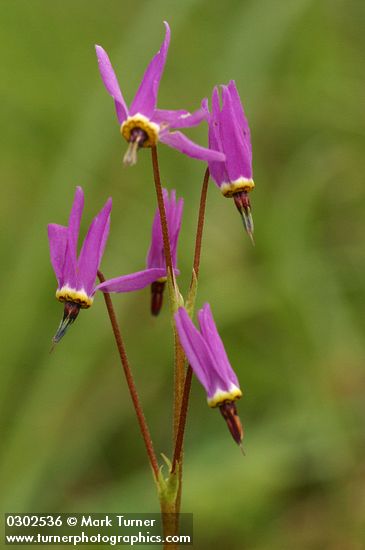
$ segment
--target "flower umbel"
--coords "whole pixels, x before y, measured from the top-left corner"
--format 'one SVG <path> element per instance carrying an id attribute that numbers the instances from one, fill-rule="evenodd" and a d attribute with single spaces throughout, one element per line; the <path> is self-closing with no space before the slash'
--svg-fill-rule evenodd
<path id="1" fill-rule="evenodd" d="M 146 70 L 141 83 L 129 108 L 124 99 L 116 76 L 108 56 L 104 49 L 96 44 L 96 51 L 100 72 L 105 88 L 114 100 L 121 133 L 129 144 L 124 160 L 125 165 L 134 165 L 137 160 L 137 153 L 140 148 L 155 146 L 159 140 L 169 146 L 176 149 L 193 158 L 209 161 L 223 161 L 225 157 L 222 153 L 201 147 L 190 140 L 180 132 L 169 132 L 169 128 L 185 128 L 198 125 L 206 116 L 203 107 L 192 113 L 185 110 L 165 110 L 157 109 L 157 98 L 159 86 L 166 60 L 170 39 L 170 26 L 165 21 L 166 34 L 160 49 L 151 61 Z"/>
<path id="2" fill-rule="evenodd" d="M 56 224 L 48 224 L 48 233 L 51 261 L 58 283 L 56 298 L 60 301 L 65 303 L 63 318 L 53 340 L 55 344 L 63 337 L 67 329 L 75 320 L 80 310 L 88 308 L 92 305 L 95 293 L 98 287 L 94 284 L 109 233 L 112 202 L 111 198 L 108 199 L 103 208 L 93 220 L 84 241 L 79 255 L 77 255 L 80 225 L 84 202 L 84 194 L 81 187 L 77 187 L 67 227 Z"/>
<path id="3" fill-rule="evenodd" d="M 200 332 L 196 329 L 187 312 L 184 308 L 180 308 L 175 315 L 175 320 L 180 340 L 188 360 L 197 377 L 207 392 L 207 399 L 209 407 L 215 407 L 219 406 L 220 410 L 235 441 L 240 445 L 243 438 L 243 430 L 234 401 L 242 396 L 238 380 L 230 364 L 213 318 L 209 304 L 205 304 L 198 314 Z"/>
<path id="4" fill-rule="evenodd" d="M 233 198 L 242 218 L 246 230 L 252 241 L 254 229 L 250 202 L 248 194 L 254 187 L 252 171 L 252 151 L 250 131 L 237 89 L 233 80 L 226 86 L 221 86 L 222 92 L 222 107 L 220 101 L 218 87 L 214 88 L 212 99 L 212 113 L 208 111 L 207 103 L 205 102 L 209 128 L 209 147 L 213 150 L 220 151 L 225 154 L 226 159 L 224 163 L 212 161 L 208 161 L 211 176 L 220 189 L 224 196 Z"/>
<path id="5" fill-rule="evenodd" d="M 158 208 L 156 210 L 152 227 L 151 244 L 148 252 L 145 270 L 108 280 L 98 285 L 98 289 L 107 292 L 127 292 L 140 290 L 151 284 L 151 291 L 152 295 L 151 304 L 151 313 L 157 316 L 162 306 L 164 288 L 167 278 L 166 266 L 160 217 Z M 176 191 L 172 190 L 169 197 L 168 191 L 163 188 L 163 196 L 168 226 L 173 268 L 175 274 L 179 274 L 177 267 L 177 249 L 179 234 L 181 226 L 183 207 L 183 198 L 176 199 Z"/>

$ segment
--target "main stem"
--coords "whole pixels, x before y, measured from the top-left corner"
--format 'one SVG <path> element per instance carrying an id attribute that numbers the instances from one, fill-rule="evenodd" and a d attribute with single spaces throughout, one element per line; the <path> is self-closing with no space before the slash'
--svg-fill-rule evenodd
<path id="1" fill-rule="evenodd" d="M 159 468 L 150 433 L 142 408 L 138 395 L 123 341 L 113 305 L 109 293 L 104 293 L 104 298 L 119 354 L 129 390 L 133 403 L 141 432 L 145 445 L 150 464 L 154 473 L 155 478 L 158 479 Z M 101 283 L 105 281 L 105 278 L 102 272 L 98 270 L 98 277 Z"/>
<path id="2" fill-rule="evenodd" d="M 192 370 L 189 365 L 185 376 L 184 367 L 185 356 L 176 331 L 175 332 L 175 366 L 174 411 L 174 450 L 171 474 L 174 474 L 179 464 L 179 486 L 174 508 L 175 513 L 179 515 L 180 509 L 182 485 L 182 467 L 183 445 L 190 391 L 192 376 Z M 157 199 L 160 216 L 167 272 L 170 272 L 173 284 L 175 288 L 175 280 L 170 247 L 169 234 L 160 175 L 159 170 L 157 151 L 156 147 L 151 147 L 152 159 L 152 163 Z M 201 248 L 205 214 L 206 201 L 209 178 L 209 169 L 207 168 L 203 180 L 200 203 L 196 236 L 192 278 L 190 288 L 194 282 L 194 278 L 198 278 L 200 265 Z M 175 526 L 175 530 L 177 533 L 178 521 Z"/>
<path id="3" fill-rule="evenodd" d="M 160 217 L 167 274 L 170 274 L 174 290 L 176 288 L 175 277 L 173 269 L 168 226 L 159 169 L 157 150 L 156 146 L 152 146 L 151 150 L 153 174 Z M 184 377 L 184 359 L 183 352 L 176 330 L 174 335 L 175 355 L 174 390 L 174 443 L 176 435 L 175 429 L 177 429 L 177 419 L 183 391 Z M 180 499 L 168 504 L 160 499 L 161 510 L 163 517 L 164 533 L 176 535 L 178 532 L 178 521 L 177 516 L 171 514 L 178 514 L 180 508 L 176 506 Z M 170 546 L 171 550 L 177 549 L 177 545 Z M 181 481 L 181 476 L 179 473 L 179 486 Z"/>
<path id="4" fill-rule="evenodd" d="M 173 284 L 175 288 L 175 279 L 173 269 L 168 226 L 162 188 L 158 160 L 157 149 L 155 146 L 151 148 L 153 173 L 160 216 L 163 239 L 164 250 L 167 272 L 170 272 Z M 174 340 L 175 355 L 174 386 L 173 424 L 173 443 L 175 444 L 177 433 L 183 393 L 185 375 L 184 360 L 185 356 L 175 329 Z"/>
<path id="5" fill-rule="evenodd" d="M 172 464 L 172 472 L 175 471 L 177 464 L 180 464 L 183 451 L 183 446 L 189 400 L 192 377 L 192 369 L 189 364 L 186 373 L 184 384 L 179 421 Z M 203 232 L 205 217 L 206 202 L 208 189 L 209 177 L 210 175 L 209 170 L 207 167 L 202 186 L 199 211 L 196 235 L 195 249 L 191 285 L 192 287 L 194 280 L 194 272 L 197 279 L 199 275 L 200 265 L 201 251 Z"/>

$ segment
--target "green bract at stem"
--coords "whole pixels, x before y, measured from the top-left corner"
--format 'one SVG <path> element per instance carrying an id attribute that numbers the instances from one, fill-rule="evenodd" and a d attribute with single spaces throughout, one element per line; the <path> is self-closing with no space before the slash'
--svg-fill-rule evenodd
<path id="1" fill-rule="evenodd" d="M 104 298 L 111 324 L 115 340 L 120 357 L 125 376 L 136 414 L 140 429 L 144 442 L 151 467 L 153 471 L 155 479 L 157 482 L 160 472 L 150 433 L 143 411 L 138 394 L 131 370 L 129 362 L 119 326 L 111 298 L 109 293 L 104 292 Z M 105 277 L 101 271 L 98 271 L 97 275 L 101 283 L 105 281 Z"/>
<path id="2" fill-rule="evenodd" d="M 176 512 L 176 504 L 179 487 L 179 472 L 177 471 L 173 474 L 171 474 L 171 462 L 163 453 L 162 456 L 168 468 L 169 473 L 167 478 L 164 477 L 163 472 L 163 467 L 162 465 L 159 471 L 159 475 L 157 481 L 157 487 L 160 501 L 162 522 L 163 526 L 163 533 L 165 540 L 168 535 L 174 535 L 178 534 L 179 522 L 178 512 Z M 163 546 L 166 548 L 178 550 L 178 544 L 168 544 Z"/>

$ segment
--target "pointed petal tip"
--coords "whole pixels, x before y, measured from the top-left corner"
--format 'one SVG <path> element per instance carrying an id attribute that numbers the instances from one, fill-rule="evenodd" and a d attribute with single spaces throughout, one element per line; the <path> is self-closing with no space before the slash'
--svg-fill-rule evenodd
<path id="1" fill-rule="evenodd" d="M 206 120 L 209 120 L 210 115 L 209 106 L 208 98 L 203 98 L 201 102 L 201 107 L 203 110 L 206 116 L 205 115 Z"/>
<path id="2" fill-rule="evenodd" d="M 204 314 L 205 314 L 209 315 L 213 320 L 213 317 L 210 305 L 208 302 L 205 302 L 202 307 L 198 312 L 198 316 L 200 316 Z"/>
<path id="3" fill-rule="evenodd" d="M 216 84 L 216 86 L 214 86 L 212 94 L 212 100 L 215 100 L 219 102 L 219 88 Z"/>
<path id="4" fill-rule="evenodd" d="M 165 32 L 164 45 L 166 42 L 168 47 L 170 40 L 171 36 L 171 32 L 170 27 L 167 21 L 162 22 L 164 23 L 165 28 Z"/>
<path id="5" fill-rule="evenodd" d="M 231 94 L 228 86 L 226 85 L 221 85 L 222 95 L 222 109 L 223 111 L 224 107 L 231 105 Z"/>
<path id="6" fill-rule="evenodd" d="M 108 55 L 102 46 L 95 44 L 95 49 L 97 57 L 99 62 L 101 62 L 103 59 L 108 58 Z"/>

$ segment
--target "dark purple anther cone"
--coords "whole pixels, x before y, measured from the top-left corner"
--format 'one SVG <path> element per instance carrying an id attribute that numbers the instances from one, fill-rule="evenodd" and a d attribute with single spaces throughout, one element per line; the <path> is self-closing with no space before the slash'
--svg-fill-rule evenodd
<path id="1" fill-rule="evenodd" d="M 244 433 L 240 418 L 239 418 L 235 402 L 231 401 L 227 401 L 222 404 L 219 407 L 221 413 L 233 438 L 238 445 L 241 445 Z"/>
<path id="2" fill-rule="evenodd" d="M 163 301 L 163 295 L 165 287 L 165 282 L 156 281 L 152 283 L 151 288 L 151 311 L 152 315 L 156 316 L 159 314 L 162 307 Z"/>
<path id="3" fill-rule="evenodd" d="M 65 302 L 64 309 L 64 313 L 63 318 L 53 339 L 53 343 L 58 343 L 65 334 L 69 326 L 74 322 L 78 315 L 81 308 L 81 305 L 74 302 Z"/>
<path id="4" fill-rule="evenodd" d="M 130 138 L 130 142 L 133 142 L 131 143 L 137 142 L 138 146 L 139 147 L 143 147 L 143 143 L 144 144 L 148 138 L 148 137 L 146 133 L 143 129 L 136 127 L 131 130 Z"/>
<path id="5" fill-rule="evenodd" d="M 254 244 L 253 236 L 254 228 L 253 220 L 251 212 L 251 206 L 249 198 L 247 191 L 240 191 L 232 195 L 236 206 L 241 216 L 246 230 L 253 244 Z"/>

